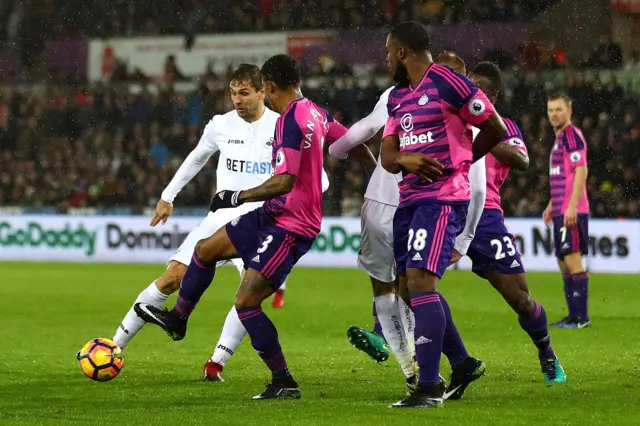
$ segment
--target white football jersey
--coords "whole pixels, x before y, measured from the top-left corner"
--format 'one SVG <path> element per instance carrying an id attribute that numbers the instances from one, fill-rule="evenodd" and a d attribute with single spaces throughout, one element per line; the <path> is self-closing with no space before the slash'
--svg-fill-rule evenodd
<path id="1" fill-rule="evenodd" d="M 402 178 L 402 173 L 394 174 L 388 172 L 382 167 L 379 155 L 375 171 L 371 177 L 365 193 L 365 198 L 371 200 L 398 207 L 399 201 L 399 189 L 398 185 Z M 394 87 L 391 87 L 382 94 L 369 117 L 370 119 L 374 120 L 379 129 L 384 127 L 388 118 L 387 105 L 389 94 Z"/>
<path id="2" fill-rule="evenodd" d="M 225 114 L 214 116 L 206 126 L 198 144 L 185 160 L 172 180 L 161 195 L 163 200 L 172 203 L 178 193 L 202 168 L 213 154 L 220 152 L 216 174 L 216 191 L 226 190 L 237 191 L 253 188 L 261 185 L 273 175 L 272 156 L 276 122 L 280 115 L 265 107 L 265 112 L 261 118 L 251 123 L 244 120 L 233 110 Z M 327 189 L 329 181 L 323 170 L 323 191 Z"/>

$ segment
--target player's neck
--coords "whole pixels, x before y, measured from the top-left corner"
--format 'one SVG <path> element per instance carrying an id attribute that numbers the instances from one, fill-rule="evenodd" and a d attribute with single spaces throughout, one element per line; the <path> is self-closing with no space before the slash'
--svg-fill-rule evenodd
<path id="1" fill-rule="evenodd" d="M 567 121 L 564 125 L 557 128 L 554 128 L 554 132 L 556 136 L 567 128 L 571 125 L 571 121 Z"/>
<path id="2" fill-rule="evenodd" d="M 416 60 L 406 64 L 407 72 L 410 84 L 412 88 L 416 88 L 418 84 L 419 85 L 432 62 L 432 61 L 428 55 L 427 57 L 418 59 L 416 57 Z"/>
<path id="3" fill-rule="evenodd" d="M 290 104 L 303 97 L 300 88 L 295 88 L 297 89 L 292 89 L 282 92 L 280 96 L 276 99 L 272 100 L 272 105 L 275 111 L 282 115 L 285 112 Z"/>
<path id="4" fill-rule="evenodd" d="M 256 113 L 252 116 L 251 116 L 244 120 L 248 122 L 248 123 L 252 123 L 259 120 L 264 115 L 266 108 L 266 107 L 263 102 L 256 111 Z"/>

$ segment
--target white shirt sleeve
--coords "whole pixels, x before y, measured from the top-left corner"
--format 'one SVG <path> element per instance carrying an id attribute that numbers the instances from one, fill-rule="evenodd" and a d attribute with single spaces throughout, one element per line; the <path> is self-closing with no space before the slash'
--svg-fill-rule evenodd
<path id="1" fill-rule="evenodd" d="M 164 202 L 172 203 L 177 195 L 195 176 L 205 165 L 209 159 L 219 148 L 216 142 L 217 136 L 217 132 L 216 127 L 221 124 L 215 115 L 213 118 L 206 126 L 198 144 L 191 152 L 183 162 L 174 176 L 162 193 L 161 198 Z"/>
<path id="2" fill-rule="evenodd" d="M 346 133 L 339 139 L 329 146 L 329 154 L 342 159 L 346 158 L 348 151 L 360 145 L 365 143 L 373 137 L 380 129 L 384 127 L 388 118 L 387 105 L 389 94 L 394 87 L 390 87 L 380 97 L 372 112 L 368 115 L 350 127 Z"/>
<path id="3" fill-rule="evenodd" d="M 467 216 L 464 230 L 456 239 L 454 247 L 461 255 L 465 256 L 475 235 L 475 231 L 483 212 L 486 198 L 486 174 L 485 159 L 482 158 L 471 165 L 469 173 L 469 178 L 471 190 L 471 197 Z"/>

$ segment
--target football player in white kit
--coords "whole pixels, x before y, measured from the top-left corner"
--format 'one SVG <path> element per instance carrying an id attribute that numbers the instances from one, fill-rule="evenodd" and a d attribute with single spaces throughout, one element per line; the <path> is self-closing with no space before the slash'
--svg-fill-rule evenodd
<path id="1" fill-rule="evenodd" d="M 393 220 L 399 201 L 399 192 L 398 183 L 401 179 L 401 174 L 393 175 L 384 170 L 379 161 L 367 188 L 361 216 L 361 243 L 358 258 L 358 266 L 371 277 L 374 296 L 374 322 L 379 321 L 384 340 L 376 333 L 357 326 L 351 326 L 346 333 L 353 346 L 363 351 L 379 363 L 389 358 L 386 342 L 398 361 L 411 389 L 417 382 L 417 366 L 414 361 L 415 347 L 413 332 L 413 314 L 399 293 L 403 290 L 398 287 L 396 280 L 393 244 Z M 385 124 L 388 118 L 387 102 L 392 86 L 382 94 L 372 113 L 352 126 L 343 137 L 330 146 L 329 153 L 339 158 L 345 158 L 349 150 L 370 140 Z M 484 159 L 472 165 L 469 175 L 472 193 L 466 227 L 456 241 L 456 248 L 463 256 L 469 246 L 462 241 L 471 241 L 482 212 L 486 193 L 486 178 Z M 434 62 L 452 67 L 459 72 L 466 73 L 464 62 L 454 53 L 444 53 L 435 59 Z"/>
<path id="2" fill-rule="evenodd" d="M 238 191 L 258 186 L 272 176 L 272 145 L 278 114 L 265 106 L 264 101 L 265 96 L 260 68 L 254 65 L 242 64 L 231 76 L 230 89 L 234 110 L 222 115 L 216 115 L 206 126 L 198 144 L 187 157 L 163 192 L 150 226 L 155 226 L 159 223 L 165 224 L 172 212 L 174 199 L 180 191 L 204 166 L 213 154 L 220 152 L 216 176 L 216 190 Z M 208 215 L 188 236 L 168 262 L 168 266 L 164 273 L 139 294 L 133 305 L 142 302 L 161 308 L 169 296 L 178 290 L 198 241 L 208 237 L 232 220 L 261 206 L 261 202 L 244 204 L 232 209 L 222 209 Z M 239 345 L 246 333 L 233 307 L 225 320 L 221 335 L 211 358 L 205 365 L 205 379 L 221 381 L 220 373 Z M 113 340 L 124 349 L 145 323 L 135 312 L 132 306 L 115 333 Z M 232 259 L 231 263 L 236 267 L 241 276 L 244 272 L 244 265 L 241 259 Z M 323 190 L 328 189 L 328 179 L 323 172 Z"/>

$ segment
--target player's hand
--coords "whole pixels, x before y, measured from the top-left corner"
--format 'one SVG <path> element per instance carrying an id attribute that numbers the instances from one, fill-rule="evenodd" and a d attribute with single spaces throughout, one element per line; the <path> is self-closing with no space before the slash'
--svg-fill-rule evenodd
<path id="1" fill-rule="evenodd" d="M 162 222 L 163 226 L 167 221 L 172 212 L 173 208 L 173 204 L 160 199 L 157 204 L 156 208 L 155 213 L 150 223 L 150 226 L 155 227 L 158 223 Z"/>
<path id="2" fill-rule="evenodd" d="M 569 206 L 566 210 L 564 216 L 564 227 L 569 228 L 571 228 L 577 225 L 577 211 L 576 207 Z"/>
<path id="3" fill-rule="evenodd" d="M 440 162 L 426 155 L 417 152 L 415 153 L 402 153 L 397 162 L 408 172 L 417 175 L 427 182 L 430 183 L 442 176 L 444 167 Z"/>
<path id="4" fill-rule="evenodd" d="M 224 190 L 215 194 L 211 202 L 210 207 L 210 211 L 214 212 L 220 209 L 227 208 L 233 208 L 238 206 L 242 204 L 239 198 L 241 191 L 232 191 Z"/>
<path id="5" fill-rule="evenodd" d="M 462 256 L 458 251 L 454 249 L 453 252 L 452 257 L 450 261 L 449 265 L 452 265 L 458 261 Z"/>
<path id="6" fill-rule="evenodd" d="M 542 218 L 546 226 L 550 226 L 553 224 L 553 220 L 551 204 L 549 204 L 545 210 L 543 212 Z"/>

